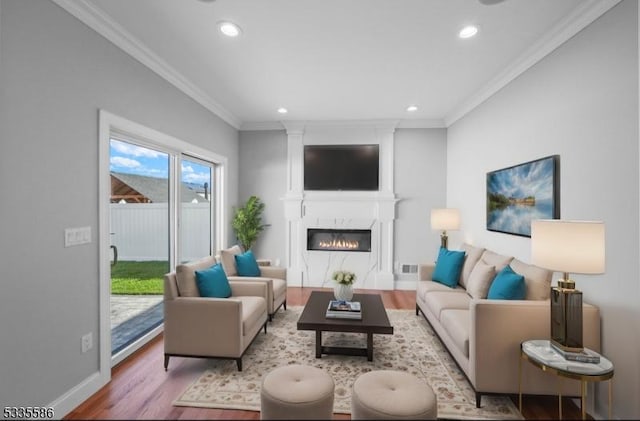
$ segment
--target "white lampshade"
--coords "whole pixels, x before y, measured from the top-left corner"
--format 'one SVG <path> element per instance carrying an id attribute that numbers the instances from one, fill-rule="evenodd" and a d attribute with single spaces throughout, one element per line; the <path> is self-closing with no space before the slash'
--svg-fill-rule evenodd
<path id="1" fill-rule="evenodd" d="M 538 220 L 533 220 L 531 226 L 531 258 L 533 264 L 548 269 L 559 272 L 583 274 L 600 274 L 605 272 L 605 227 L 603 222 L 595 221 Z"/>
<path id="2" fill-rule="evenodd" d="M 460 227 L 460 214 L 458 209 L 448 208 L 444 208 L 440 209 L 431 209 L 431 228 L 434 230 L 458 230 Z"/>

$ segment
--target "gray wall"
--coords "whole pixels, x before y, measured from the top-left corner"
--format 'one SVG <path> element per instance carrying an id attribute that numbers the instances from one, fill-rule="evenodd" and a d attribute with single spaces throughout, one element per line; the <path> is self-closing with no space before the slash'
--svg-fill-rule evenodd
<path id="1" fill-rule="evenodd" d="M 577 287 L 583 291 L 585 301 L 600 306 L 602 322 L 602 350 L 615 363 L 613 418 L 639 418 L 640 362 L 637 351 L 640 347 L 640 287 L 638 261 L 639 249 L 638 232 L 639 170 L 638 127 L 638 43 L 637 1 L 623 1 L 461 120 L 450 127 L 448 132 L 447 205 L 462 209 L 463 232 L 451 234 L 454 244 L 464 240 L 530 261 L 530 239 L 485 230 L 485 177 L 487 172 L 553 154 L 560 154 L 561 192 L 561 219 L 600 219 L 606 223 L 606 274 L 575 276 Z M 607 414 L 606 384 L 598 385 L 597 413 Z"/>
<path id="2" fill-rule="evenodd" d="M 99 326 L 98 293 L 98 109 L 103 109 L 228 157 L 229 161 L 229 209 L 237 201 L 238 132 L 50 1 L 2 0 L 0 20 L 1 87 L 0 104 L 0 190 L 2 194 L 0 241 L 2 277 L 0 302 L 0 406 L 44 406 L 56 400 L 98 370 Z M 93 240 L 89 245 L 63 248 L 63 232 L 66 227 L 88 226 L 92 228 Z M 90 331 L 94 332 L 94 349 L 81 355 L 80 337 Z"/>
<path id="3" fill-rule="evenodd" d="M 285 191 L 286 135 L 282 132 L 243 132 L 238 150 L 238 132 L 52 3 L 45 1 L 0 0 L 0 193 L 0 257 L 3 290 L 0 299 L 0 398 L 1 406 L 46 406 L 98 370 L 98 346 L 86 354 L 80 354 L 80 335 L 92 330 L 98 339 L 98 112 L 100 108 L 229 157 L 229 208 L 252 194 L 259 194 L 267 204 L 265 222 L 272 224 L 258 244 L 258 255 L 284 259 L 284 222 L 280 199 Z M 626 0 L 449 129 L 447 152 L 441 151 L 440 132 L 427 130 L 397 130 L 395 187 L 399 197 L 396 261 L 434 259 L 439 235 L 429 231 L 428 210 L 442 204 L 445 181 L 447 205 L 462 209 L 462 231 L 450 233 L 452 246 L 466 240 L 530 261 L 530 239 L 485 231 L 485 172 L 555 153 L 561 154 L 562 218 L 602 219 L 607 223 L 607 273 L 602 276 L 575 276 L 586 300 L 599 306 L 602 312 L 604 353 L 616 363 L 614 382 L 614 417 L 629 418 L 640 416 L 640 365 L 636 351 L 640 346 L 640 284 L 638 273 L 638 203 L 639 199 L 637 3 Z M 81 247 L 63 248 L 63 228 L 91 225 L 94 242 Z M 600 387 L 598 411 L 606 414 L 605 387 Z M 446 175 L 435 170 L 446 160 Z"/>
<path id="4" fill-rule="evenodd" d="M 416 263 L 435 259 L 439 242 L 439 233 L 431 231 L 429 225 L 429 212 L 432 207 L 444 207 L 446 200 L 446 129 L 399 129 L 395 131 L 394 168 L 395 195 L 400 199 L 396 210 L 394 263 Z M 286 244 L 285 240 L 286 224 L 282 199 L 286 192 L 287 148 L 287 134 L 283 131 L 241 131 L 240 136 L 240 175 L 239 196 L 241 203 L 254 194 L 260 197 L 265 204 L 264 222 L 272 225 L 265 230 L 255 246 L 256 254 L 260 257 L 280 260 L 280 264 L 286 264 L 285 258 Z M 416 275 L 396 275 L 396 279 L 413 282 L 399 287 L 411 287 L 415 283 Z"/>
<path id="5" fill-rule="evenodd" d="M 253 249 L 258 258 L 270 259 L 275 263 L 286 266 L 286 224 L 283 199 L 286 193 L 287 173 L 287 136 L 284 130 L 279 131 L 240 131 L 240 158 L 239 203 L 243 204 L 252 194 L 259 197 L 265 205 L 263 216 L 263 223 L 271 225 L 262 233 Z"/>
<path id="6" fill-rule="evenodd" d="M 446 162 L 447 158 L 446 145 L 447 129 L 399 129 L 395 131 L 394 175 L 395 193 L 399 200 L 396 209 L 394 262 L 398 264 L 417 264 L 435 260 L 440 243 L 440 233 L 430 229 L 430 209 L 446 207 Z M 400 274 L 396 267 L 396 281 L 410 281 L 410 283 L 397 283 L 398 288 L 415 288 L 416 274 Z"/>

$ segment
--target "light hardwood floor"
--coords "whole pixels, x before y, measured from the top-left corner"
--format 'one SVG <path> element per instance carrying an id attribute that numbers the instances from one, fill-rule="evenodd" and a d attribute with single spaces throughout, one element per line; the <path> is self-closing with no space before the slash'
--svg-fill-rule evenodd
<path id="1" fill-rule="evenodd" d="M 181 407 L 175 407 L 170 404 L 191 382 L 205 370 L 207 360 L 192 358 L 172 358 L 167 373 L 163 368 L 163 337 L 160 335 L 131 356 L 112 369 L 112 381 L 70 413 L 65 419 L 247 419 L 259 420 L 259 412 Z M 523 414 L 527 420 L 558 419 L 558 404 L 557 397 L 549 396 L 524 396 L 523 401 Z M 377 291 L 357 290 L 356 292 L 380 293 L 386 308 L 393 309 L 415 309 L 415 291 Z M 287 293 L 287 305 L 304 305 L 313 288 L 290 287 Z M 563 419 L 580 419 L 580 409 L 569 399 L 564 399 L 563 404 Z M 350 419 L 349 415 L 335 414 L 333 419 Z M 517 394 L 510 397 L 517 406 Z"/>

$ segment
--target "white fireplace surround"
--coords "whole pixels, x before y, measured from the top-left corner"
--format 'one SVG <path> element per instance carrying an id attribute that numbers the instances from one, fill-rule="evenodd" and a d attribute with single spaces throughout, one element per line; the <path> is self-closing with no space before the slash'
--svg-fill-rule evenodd
<path id="1" fill-rule="evenodd" d="M 335 270 L 349 270 L 356 274 L 355 288 L 382 289 L 394 289 L 393 261 L 394 251 L 394 227 L 396 200 L 393 186 L 394 162 L 394 133 L 398 121 L 368 121 L 364 122 L 283 122 L 287 132 L 288 141 L 287 178 L 287 193 L 283 199 L 287 224 L 286 243 L 288 285 L 293 286 L 334 287 L 331 276 Z M 304 145 L 316 145 L 359 144 L 379 144 L 380 167 L 379 172 L 379 190 L 374 192 L 356 191 L 305 191 L 303 187 Z M 308 228 L 333 229 L 371 229 L 371 252 L 327 251 L 306 250 Z"/>

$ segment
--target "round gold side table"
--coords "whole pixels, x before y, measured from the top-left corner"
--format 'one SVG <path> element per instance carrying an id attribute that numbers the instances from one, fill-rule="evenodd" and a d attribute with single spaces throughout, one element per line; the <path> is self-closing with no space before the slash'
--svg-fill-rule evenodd
<path id="1" fill-rule="evenodd" d="M 557 375 L 560 381 L 562 377 L 581 381 L 581 406 L 582 420 L 586 419 L 586 392 L 588 382 L 597 382 L 609 380 L 609 393 L 608 418 L 611 419 L 612 391 L 612 378 L 614 374 L 613 364 L 608 359 L 592 350 L 587 350 L 598 355 L 600 359 L 599 363 L 587 363 L 567 360 L 552 347 L 549 340 L 529 340 L 521 343 L 519 369 L 519 409 L 522 414 L 522 393 L 521 389 L 522 371 L 522 360 L 527 361 L 542 370 Z M 562 419 L 562 388 L 560 382 L 558 395 L 559 399 L 559 419 Z"/>

